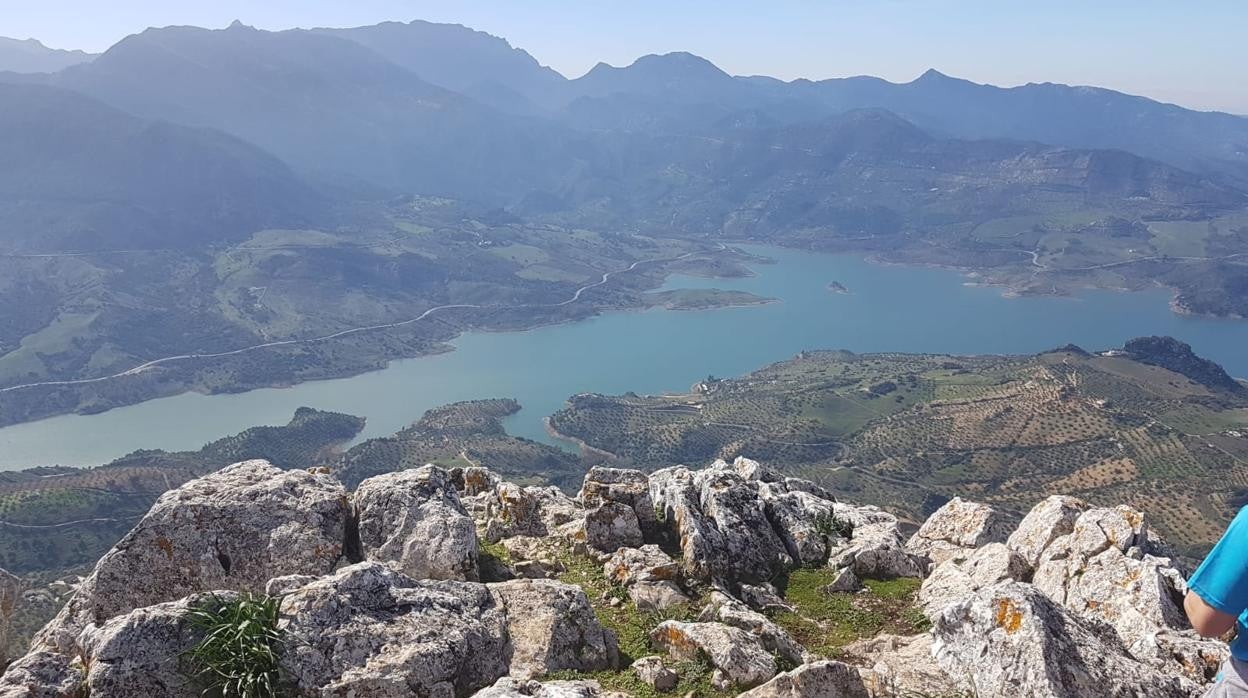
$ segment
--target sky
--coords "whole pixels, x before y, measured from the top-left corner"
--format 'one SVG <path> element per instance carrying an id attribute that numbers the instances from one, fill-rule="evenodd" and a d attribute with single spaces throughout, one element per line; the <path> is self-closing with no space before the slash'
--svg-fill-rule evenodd
<path id="1" fill-rule="evenodd" d="M 236 19 L 263 29 L 321 26 L 350 26 L 411 19 L 458 23 L 501 36 L 567 76 L 578 77 L 599 61 L 622 66 L 645 54 L 685 50 L 703 56 L 730 73 L 816 79 L 868 74 L 904 83 L 930 68 L 975 81 L 1006 86 L 1043 81 L 1103 86 L 1197 108 L 1248 114 L 1248 39 L 1248 2 L 1241 0 L 771 0 L 767 2 L 735 0 L 175 0 L 0 0 L 0 36 L 38 39 L 53 47 L 101 51 L 125 36 L 151 26 L 182 24 L 219 28 Z"/>

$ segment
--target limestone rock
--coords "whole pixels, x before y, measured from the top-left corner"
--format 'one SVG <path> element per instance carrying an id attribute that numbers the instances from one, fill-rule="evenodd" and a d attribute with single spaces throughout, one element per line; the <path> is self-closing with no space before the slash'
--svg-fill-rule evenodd
<path id="1" fill-rule="evenodd" d="M 1228 645 L 1218 640 L 1201 639 L 1193 630 L 1184 631 L 1164 630 L 1136 638 L 1134 642 L 1128 645 L 1128 651 L 1137 659 L 1150 664 L 1164 673 L 1183 676 L 1200 685 L 1211 683 L 1216 677 L 1223 663 L 1230 656 Z"/>
<path id="2" fill-rule="evenodd" d="M 630 507 L 635 512 L 640 528 L 647 537 L 655 535 L 657 528 L 654 505 L 650 497 L 648 476 L 640 470 L 610 468 L 595 466 L 587 472 L 581 489 L 577 497 L 584 507 L 591 509 L 606 503 L 617 503 Z"/>
<path id="3" fill-rule="evenodd" d="M 32 646 L 57 648 L 71 653 L 74 640 L 83 628 L 137 608 L 178 599 L 200 591 L 223 590 L 263 591 L 268 579 L 291 574 L 325 574 L 331 570 L 342 554 L 349 509 L 345 489 L 330 476 L 302 471 L 283 471 L 259 460 L 237 463 L 163 494 L 136 527 L 102 558 L 58 616 L 37 635 Z"/>
<path id="4" fill-rule="evenodd" d="M 447 472 L 431 464 L 420 468 L 395 472 L 368 478 L 360 484 L 355 494 L 355 501 L 360 539 L 365 559 L 383 562 L 415 579 L 453 579 L 474 581 L 478 579 L 476 529 L 473 521 L 464 510 Z"/>
<path id="5" fill-rule="evenodd" d="M 601 687 L 595 681 L 554 681 L 542 683 L 532 680 L 519 680 L 509 677 L 503 677 L 492 686 L 474 694 L 474 698 L 593 698 L 602 694 Z"/>
<path id="6" fill-rule="evenodd" d="M 991 543 L 971 552 L 967 557 L 951 558 L 938 565 L 923 582 L 918 595 L 918 600 L 928 618 L 934 618 L 949 604 L 961 600 L 978 589 L 1008 580 L 1023 581 L 1028 568 L 1022 557 L 1002 543 Z"/>
<path id="7" fill-rule="evenodd" d="M 141 608 L 85 629 L 79 639 L 79 645 L 88 662 L 87 686 L 91 698 L 131 698 L 135 696 L 160 696 L 164 698 L 197 698 L 203 689 L 190 679 L 194 667 L 183 657 L 201 639 L 202 633 L 193 627 L 188 618 L 189 611 L 203 604 L 229 600 L 230 594 L 217 595 L 201 594 L 177 601 Z"/>
<path id="8" fill-rule="evenodd" d="M 614 502 L 607 502 L 585 513 L 584 532 L 585 542 L 589 547 L 602 552 L 612 553 L 622 547 L 637 547 L 643 544 L 643 536 L 636 513 L 630 506 Z"/>
<path id="9" fill-rule="evenodd" d="M 8 633 L 12 617 L 21 598 L 22 588 L 22 582 L 20 578 L 0 568 L 0 667 L 5 664 L 7 659 L 6 652 L 9 642 Z"/>
<path id="10" fill-rule="evenodd" d="M 933 566 L 938 565 L 946 560 L 991 542 L 1004 542 L 1009 533 L 1004 516 L 988 505 L 964 500 L 959 497 L 954 497 L 929 517 L 907 543 L 906 550 L 913 555 L 927 558 Z"/>
<path id="11" fill-rule="evenodd" d="M 849 540 L 838 540 L 828 559 L 828 566 L 834 569 L 851 568 L 858 578 L 923 577 L 921 566 L 911 554 L 906 551 L 906 545 L 901 533 L 900 525 L 896 517 L 875 507 L 867 506 L 852 506 L 836 502 L 834 508 L 837 518 L 846 522 L 852 527 Z"/>
<path id="12" fill-rule="evenodd" d="M 836 571 L 836 575 L 831 583 L 829 583 L 823 590 L 828 593 L 847 592 L 852 592 L 857 591 L 862 588 L 862 582 L 854 571 L 852 566 L 842 568 Z"/>
<path id="13" fill-rule="evenodd" d="M 286 634 L 296 640 L 288 644 L 282 658 L 283 667 L 298 691 L 316 695 L 355 695 L 382 698 L 396 698 L 414 695 L 465 695 L 485 687 L 508 673 L 507 613 L 484 584 L 453 581 L 414 580 L 379 563 L 365 561 L 303 586 L 283 598 L 281 609 Z"/>
<path id="14" fill-rule="evenodd" d="M 659 656 L 650 656 L 641 658 L 633 662 L 631 669 L 640 681 L 660 692 L 672 691 L 677 687 L 679 678 L 677 674 L 666 667 Z"/>
<path id="15" fill-rule="evenodd" d="M 782 540 L 790 557 L 798 564 L 809 565 L 820 564 L 828 558 L 830 542 L 826 531 L 821 530 L 820 521 L 830 521 L 834 510 L 834 503 L 803 491 L 790 491 L 766 498 L 766 514 Z"/>
<path id="16" fill-rule="evenodd" d="M 264 592 L 266 596 L 278 597 L 282 596 L 311 582 L 315 581 L 318 577 L 310 575 L 302 575 L 296 574 L 277 577 L 268 581 L 265 586 Z"/>
<path id="17" fill-rule="evenodd" d="M 933 638 L 929 633 L 909 637 L 885 634 L 865 639 L 846 645 L 843 649 L 846 654 L 856 658 L 866 668 L 859 672 L 871 696 L 942 696 L 969 695 L 965 680 L 947 675 L 932 655 Z"/>
<path id="18" fill-rule="evenodd" d="M 689 604 L 690 600 L 673 581 L 639 581 L 628 587 L 628 595 L 638 610 L 642 612 L 650 612 L 663 611 L 680 606 Z"/>
<path id="19" fill-rule="evenodd" d="M 1007 546 L 1021 556 L 1031 570 L 1039 563 L 1042 552 L 1055 540 L 1072 532 L 1076 520 L 1089 506 L 1081 500 L 1063 495 L 1053 495 L 1038 504 L 1027 514 L 1007 540 Z"/>
<path id="20" fill-rule="evenodd" d="M 512 562 L 511 566 L 514 576 L 533 579 L 554 578 L 567 569 L 560 559 L 561 549 L 560 544 L 555 539 L 526 536 L 516 536 L 503 539 L 501 543 Z"/>
<path id="21" fill-rule="evenodd" d="M 1069 613 L 1031 585 L 1010 581 L 982 589 L 962 602 L 948 606 L 936 619 L 933 627 L 935 656 L 948 675 L 970 677 L 975 695 L 984 697 L 1033 696 L 1040 698 L 1121 698 L 1143 696 L 1185 698 L 1198 689 L 1191 681 L 1157 671 L 1135 660 L 1113 633 Z"/>
<path id="22" fill-rule="evenodd" d="M 80 658 L 46 650 L 35 650 L 11 663 L 0 678 L 0 698 L 86 698 L 86 671 Z"/>
<path id="23" fill-rule="evenodd" d="M 670 656 L 678 660 L 695 660 L 701 653 L 705 654 L 726 679 L 743 688 L 749 688 L 763 683 L 775 675 L 777 669 L 775 659 L 754 636 L 747 632 L 721 623 L 691 623 L 669 620 L 660 624 L 651 634 L 651 641 L 668 651 Z"/>
<path id="24" fill-rule="evenodd" d="M 776 589 L 769 583 L 764 583 L 757 585 L 741 584 L 739 588 L 739 598 L 748 606 L 757 611 L 763 612 L 770 611 L 792 611 L 793 607 L 786 602 L 780 596 Z"/>
<path id="25" fill-rule="evenodd" d="M 641 582 L 673 581 L 679 578 L 680 565 L 656 545 L 649 544 L 636 548 L 619 548 L 604 564 L 604 575 L 614 583 L 626 586 Z"/>
<path id="26" fill-rule="evenodd" d="M 485 538 L 491 542 L 518 535 L 542 537 L 550 534 L 541 515 L 541 503 L 537 496 L 526 488 L 507 482 L 501 482 L 491 494 L 483 495 L 486 501 L 484 523 Z"/>
<path id="27" fill-rule="evenodd" d="M 721 591 L 714 591 L 699 617 L 700 621 L 716 621 L 747 632 L 754 636 L 764 648 L 773 654 L 793 664 L 798 664 L 814 659 L 797 641 L 782 628 L 764 615 L 751 609 L 743 603 Z"/>
<path id="28" fill-rule="evenodd" d="M 595 671 L 612 668 L 618 664 L 618 652 L 615 636 L 600 625 L 583 591 L 578 587 L 548 580 L 522 579 L 488 585 L 490 592 L 506 613 L 506 625 L 511 647 L 509 675 L 516 678 L 538 678 L 552 672 L 564 670 Z"/>
<path id="29" fill-rule="evenodd" d="M 838 661 L 823 660 L 801 665 L 790 671 L 779 674 L 763 685 L 740 694 L 739 698 L 871 698 L 857 669 Z"/>

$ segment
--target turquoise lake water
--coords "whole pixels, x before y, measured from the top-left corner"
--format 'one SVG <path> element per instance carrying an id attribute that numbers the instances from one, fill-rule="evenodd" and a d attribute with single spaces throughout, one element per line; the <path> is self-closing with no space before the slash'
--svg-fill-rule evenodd
<path id="1" fill-rule="evenodd" d="M 493 397 L 515 397 L 525 408 L 506 423 L 512 433 L 547 442 L 541 418 L 560 408 L 567 397 L 580 391 L 605 393 L 682 391 L 708 374 L 733 377 L 808 349 L 846 349 L 859 352 L 1030 353 L 1073 342 L 1089 349 L 1110 349 L 1137 335 L 1168 334 L 1191 343 L 1198 353 L 1222 363 L 1234 375 L 1248 377 L 1248 322 L 1187 318 L 1169 312 L 1165 290 L 1139 293 L 1087 292 L 1076 298 L 1004 298 L 1000 289 L 968 286 L 960 274 L 943 270 L 873 265 L 859 257 L 767 248 L 748 248 L 776 259 L 776 263 L 754 265 L 755 277 L 734 280 L 673 277 L 664 288 L 735 288 L 781 300 L 768 305 L 694 312 L 656 311 L 612 314 L 576 323 L 513 333 L 469 333 L 454 341 L 457 350 L 443 355 L 395 361 L 388 368 L 354 377 L 230 395 L 183 394 L 89 416 L 68 415 L 0 429 L 0 470 L 55 464 L 98 465 L 139 448 L 186 450 L 257 424 L 285 424 L 299 405 L 366 416 L 365 437 L 388 435 L 415 420 L 428 408 L 455 401 Z M 850 294 L 831 293 L 826 286 L 835 279 L 848 287 Z"/>

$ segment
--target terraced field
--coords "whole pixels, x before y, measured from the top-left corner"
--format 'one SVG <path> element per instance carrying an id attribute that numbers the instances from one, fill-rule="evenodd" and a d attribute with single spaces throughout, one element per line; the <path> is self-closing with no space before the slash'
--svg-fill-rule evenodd
<path id="1" fill-rule="evenodd" d="M 555 430 L 634 464 L 651 467 L 747 455 L 822 481 L 850 500 L 877 503 L 917 520 L 954 495 L 971 496 L 1020 513 L 1048 494 L 1065 493 L 1104 503 L 1132 503 L 1153 517 L 1154 525 L 1186 552 L 1197 553 L 1214 541 L 1235 509 L 1248 501 L 1248 399 L 1243 391 L 1218 385 L 1196 371 L 1191 377 L 1163 368 L 1145 356 L 1092 355 L 1073 347 L 1032 357 L 972 357 L 850 354 L 843 352 L 811 352 L 733 380 L 708 379 L 683 396 L 577 396 L 550 420 Z"/>

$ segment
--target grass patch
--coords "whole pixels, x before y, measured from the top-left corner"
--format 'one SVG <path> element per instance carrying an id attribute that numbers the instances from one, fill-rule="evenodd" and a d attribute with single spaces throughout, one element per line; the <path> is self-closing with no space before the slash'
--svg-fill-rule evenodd
<path id="1" fill-rule="evenodd" d="M 189 613 L 191 626 L 204 633 L 203 639 L 186 654 L 193 667 L 193 675 L 204 687 L 203 695 L 231 698 L 274 698 L 279 695 L 281 679 L 278 657 L 282 642 L 282 632 L 277 628 L 279 599 L 261 595 L 243 594 L 229 601 L 214 597 Z"/>
<path id="2" fill-rule="evenodd" d="M 865 591 L 858 593 L 828 593 L 823 589 L 834 580 L 835 571 L 825 568 L 792 570 L 783 591 L 785 598 L 797 611 L 772 613 L 772 618 L 810 651 L 827 656 L 836 656 L 840 648 L 854 641 L 884 633 L 909 635 L 921 632 L 928 627 L 928 622 L 914 603 L 921 581 L 917 579 L 864 580 Z"/>

